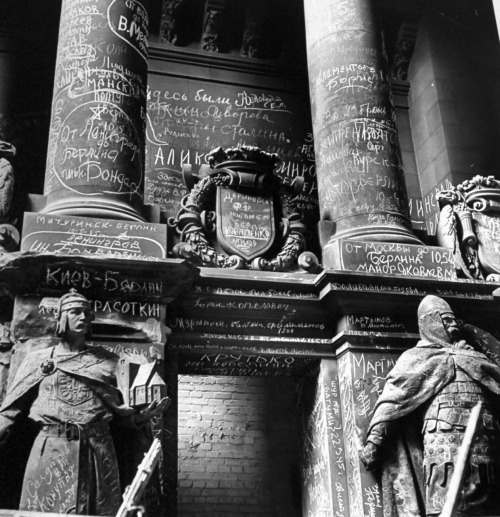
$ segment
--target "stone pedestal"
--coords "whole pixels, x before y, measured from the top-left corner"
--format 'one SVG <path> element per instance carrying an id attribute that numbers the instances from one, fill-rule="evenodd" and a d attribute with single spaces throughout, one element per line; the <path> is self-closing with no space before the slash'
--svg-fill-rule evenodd
<path id="1" fill-rule="evenodd" d="M 166 343 L 170 330 L 165 324 L 167 305 L 182 292 L 189 290 L 196 273 L 196 269 L 183 261 L 165 258 L 165 226 L 147 223 L 40 214 L 30 214 L 25 220 L 23 251 L 4 256 L 0 269 L 0 275 L 9 279 L 9 293 L 16 295 L 12 324 L 12 338 L 16 343 L 10 370 L 11 381 L 27 353 L 59 343 L 55 336 L 56 318 L 55 313 L 59 297 L 74 288 L 89 299 L 94 313 L 92 338 L 87 344 L 100 346 L 133 363 L 157 360 L 167 386 L 167 394 L 172 400 L 172 405 L 163 420 L 153 421 L 153 433 L 162 439 L 163 456 L 146 493 L 148 515 L 176 514 L 177 431 L 177 354 Z M 122 480 L 124 486 L 129 485 L 149 445 L 143 436 L 131 429 L 120 428 L 114 438 L 118 456 L 123 465 Z M 11 457 L 13 466 L 8 486 L 18 501 L 22 480 L 32 437 L 27 436 L 27 425 L 15 437 Z M 126 374 L 117 379 L 123 388 L 130 384 L 130 377 Z"/>
<path id="2" fill-rule="evenodd" d="M 25 212 L 21 244 L 21 251 L 44 253 L 55 253 L 75 257 L 82 256 L 100 258 L 107 258 L 153 262 L 160 262 L 167 257 L 166 245 L 167 241 L 167 229 L 165 225 L 141 222 L 132 222 L 108 219 L 62 216 L 47 214 Z"/>
<path id="3" fill-rule="evenodd" d="M 310 379 L 304 385 L 301 408 L 302 414 L 302 432 L 303 442 L 301 459 L 302 485 L 302 501 L 303 515 L 320 515 L 342 517 L 350 516 L 347 488 L 347 480 L 344 447 L 342 432 L 343 425 L 341 416 L 337 361 L 333 359 L 322 359 L 318 377 Z"/>
<path id="4" fill-rule="evenodd" d="M 331 268 L 339 270 L 347 270 L 379 275 L 430 278 L 442 280 L 451 280 L 456 279 L 455 260 L 452 250 L 442 247 L 426 246 L 401 243 L 378 242 L 342 239 L 338 239 L 329 245 L 323 255 L 323 260 L 329 264 Z"/>
<path id="5" fill-rule="evenodd" d="M 306 23 L 308 62 L 321 220 L 320 225 L 321 242 L 325 252 L 337 238 L 353 238 L 365 240 L 414 243 L 420 242 L 412 233 L 398 139 L 382 37 L 373 9 L 373 2 L 366 0 L 347 2 L 339 0 L 314 0 L 307 2 Z"/>
<path id="6" fill-rule="evenodd" d="M 64 0 L 62 6 L 45 183 L 46 206 L 44 212 L 62 215 L 77 215 L 118 219 L 143 220 L 141 213 L 143 190 L 146 106 L 147 60 L 147 36 L 148 16 L 143 4 L 135 0 Z"/>
<path id="7" fill-rule="evenodd" d="M 357 334 L 353 331 L 351 336 L 345 336 L 345 344 L 338 349 L 338 377 L 343 426 L 343 441 L 345 449 L 345 457 L 347 484 L 346 489 L 348 497 L 351 516 L 369 515 L 375 517 L 383 517 L 383 509 L 382 488 L 380 484 L 380 478 L 374 472 L 366 470 L 359 458 L 359 453 L 365 438 L 366 431 L 372 417 L 374 406 L 384 386 L 386 376 L 393 367 L 397 359 L 404 349 L 394 347 L 377 350 L 374 346 L 358 345 L 360 334 L 371 334 L 367 332 Z M 382 343 L 383 339 L 378 338 L 377 342 Z M 404 344 L 403 338 L 400 344 Z"/>

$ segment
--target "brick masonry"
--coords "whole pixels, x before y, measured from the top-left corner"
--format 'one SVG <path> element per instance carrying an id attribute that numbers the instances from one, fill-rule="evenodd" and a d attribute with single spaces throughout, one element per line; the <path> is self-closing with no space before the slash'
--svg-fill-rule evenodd
<path id="1" fill-rule="evenodd" d="M 255 517 L 301 516 L 295 381 L 286 377 L 270 378 L 182 376 L 179 380 L 179 446 L 178 517 Z"/>

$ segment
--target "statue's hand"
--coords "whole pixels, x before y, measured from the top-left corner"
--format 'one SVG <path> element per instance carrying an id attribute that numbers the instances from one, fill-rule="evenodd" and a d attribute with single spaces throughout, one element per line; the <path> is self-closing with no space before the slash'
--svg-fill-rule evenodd
<path id="1" fill-rule="evenodd" d="M 121 404 L 117 403 L 117 398 L 109 394 L 102 394 L 101 397 L 104 402 L 111 407 L 114 412 L 118 415 L 122 417 L 129 417 L 134 415 L 138 412 L 136 409 L 126 404 Z"/>
<path id="2" fill-rule="evenodd" d="M 156 417 L 160 416 L 167 410 L 171 403 L 171 399 L 169 397 L 165 397 L 158 401 L 156 400 L 152 401 L 148 407 L 140 411 L 140 415 L 142 419 L 147 420 Z"/>
<path id="3" fill-rule="evenodd" d="M 381 457 L 380 452 L 380 446 L 377 445 L 371 442 L 367 442 L 363 449 L 360 451 L 359 455 L 362 462 L 365 466 L 368 471 L 373 470 L 379 462 Z"/>

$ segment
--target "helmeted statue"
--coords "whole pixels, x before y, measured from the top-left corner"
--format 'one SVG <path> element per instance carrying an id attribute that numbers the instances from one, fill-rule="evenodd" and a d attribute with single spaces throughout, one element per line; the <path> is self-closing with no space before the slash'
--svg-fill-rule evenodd
<path id="1" fill-rule="evenodd" d="M 30 353 L 21 364 L 0 409 L 0 445 L 6 445 L 9 432 L 15 422 L 26 416 L 38 424 L 39 430 L 25 472 L 19 509 L 33 511 L 98 515 L 115 515 L 121 503 L 122 492 L 119 481 L 117 460 L 109 428 L 110 419 L 118 418 L 126 425 L 137 427 L 165 409 L 167 401 L 153 402 L 145 409 L 139 411 L 124 405 L 116 380 L 118 356 L 100 347 L 86 345 L 85 341 L 90 332 L 92 315 L 90 301 L 73 289 L 69 293 L 61 297 L 58 304 L 56 333 L 62 340 L 55 346 Z"/>
<path id="2" fill-rule="evenodd" d="M 383 476 L 385 514 L 393 516 L 436 516 L 440 514 L 471 410 L 480 400 L 483 404 L 479 423 L 469 457 L 464 485 L 457 515 L 490 515 L 498 513 L 500 496 L 499 477 L 499 413 L 497 409 L 500 392 L 500 368 L 463 339 L 464 335 L 449 305 L 437 296 L 425 296 L 418 309 L 418 321 L 421 339 L 415 347 L 403 353 L 388 376 L 383 392 L 377 402 L 367 435 L 367 441 L 360 457 L 368 469 L 380 465 Z M 422 435 L 419 440 L 407 441 L 404 430 L 410 435 L 416 428 Z M 407 419 L 414 419 L 410 425 Z M 415 450 L 420 446 L 424 451 Z"/>

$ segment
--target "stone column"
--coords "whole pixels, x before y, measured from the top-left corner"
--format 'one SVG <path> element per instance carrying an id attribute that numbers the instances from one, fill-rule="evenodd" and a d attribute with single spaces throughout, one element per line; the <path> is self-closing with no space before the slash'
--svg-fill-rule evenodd
<path id="1" fill-rule="evenodd" d="M 346 489 L 351 517 L 366 515 L 374 517 L 383 517 L 383 493 L 380 476 L 375 471 L 367 471 L 359 457 L 359 453 L 366 437 L 366 432 L 372 418 L 375 404 L 383 389 L 386 377 L 405 348 L 404 337 L 399 346 L 381 346 L 379 350 L 375 349 L 374 344 L 386 345 L 391 337 L 389 333 L 380 333 L 380 338 L 373 332 L 364 332 L 371 335 L 372 344 L 367 346 L 366 337 L 363 333 L 352 332 L 340 340 L 345 342 L 337 351 L 339 393 L 343 426 L 342 430 L 345 454 L 346 476 Z"/>
<path id="2" fill-rule="evenodd" d="M 387 62 L 383 47 L 382 35 L 373 10 L 373 0 L 306 0 L 305 7 L 308 61 L 321 221 L 320 226 L 321 240 L 324 252 L 323 262 L 329 266 L 328 247 L 340 238 L 395 242 L 420 243 L 412 233 L 393 106 L 390 91 Z"/>
<path id="3" fill-rule="evenodd" d="M 147 34 L 148 18 L 145 6 L 136 0 L 63 0 L 61 16 L 44 194 L 48 197 L 45 212 L 59 214 L 133 220 L 141 220 L 145 140 L 147 61 Z"/>
<path id="4" fill-rule="evenodd" d="M 302 386 L 300 408 L 301 412 L 302 434 L 301 468 L 302 504 L 303 515 L 319 515 L 327 517 L 350 517 L 349 507 L 342 418 L 341 411 L 337 361 L 333 359 L 322 359 L 317 378 L 305 378 Z"/>

